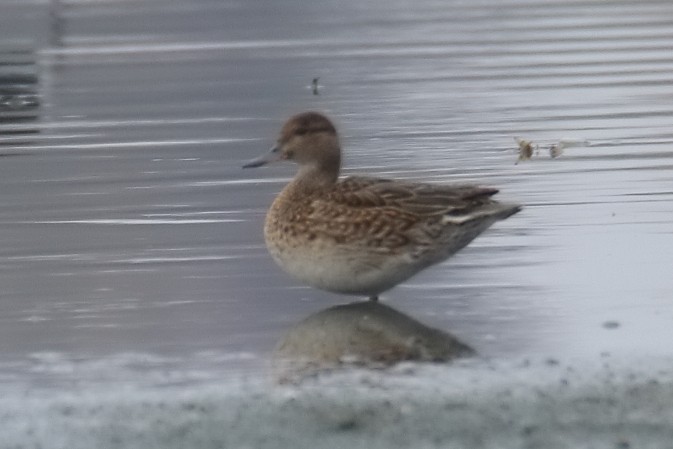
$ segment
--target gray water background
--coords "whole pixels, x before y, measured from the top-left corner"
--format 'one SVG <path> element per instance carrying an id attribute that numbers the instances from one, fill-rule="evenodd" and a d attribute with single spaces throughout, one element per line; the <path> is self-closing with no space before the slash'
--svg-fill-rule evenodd
<path id="1" fill-rule="evenodd" d="M 486 356 L 506 358 L 533 355 L 552 357 L 672 355 L 673 329 L 673 3 L 665 1 L 381 1 L 137 1 L 62 1 L 0 1 L 1 51 L 18 50 L 35 65 L 1 66 L 2 73 L 35 72 L 41 106 L 23 118 L 0 122 L 0 350 L 4 372 L 24 375 L 44 360 L 111 360 L 123 353 L 169 357 L 181 368 L 203 363 L 225 373 L 258 371 L 283 333 L 298 320 L 327 307 L 353 300 L 302 286 L 276 267 L 264 248 L 262 228 L 266 207 L 294 172 L 290 164 L 243 172 L 241 163 L 267 150 L 287 116 L 308 109 L 324 111 L 336 121 L 345 147 L 345 172 L 437 182 L 476 182 L 501 188 L 500 199 L 523 203 L 523 212 L 498 224 L 455 257 L 383 295 L 385 303 L 428 324 L 452 332 Z M 541 150 L 532 160 L 517 163 L 516 136 L 535 141 Z M 587 142 L 552 160 L 548 146 L 565 138 Z M 309 83 L 320 76 L 320 95 L 312 95 Z"/>

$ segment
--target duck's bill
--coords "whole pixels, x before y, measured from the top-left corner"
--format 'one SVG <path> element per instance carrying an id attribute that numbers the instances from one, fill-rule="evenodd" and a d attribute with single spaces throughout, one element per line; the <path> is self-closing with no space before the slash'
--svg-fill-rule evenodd
<path id="1" fill-rule="evenodd" d="M 258 167 L 274 162 L 281 160 L 281 154 L 278 147 L 274 145 L 269 152 L 257 158 L 251 160 L 246 163 L 241 167 L 246 168 L 253 168 Z"/>

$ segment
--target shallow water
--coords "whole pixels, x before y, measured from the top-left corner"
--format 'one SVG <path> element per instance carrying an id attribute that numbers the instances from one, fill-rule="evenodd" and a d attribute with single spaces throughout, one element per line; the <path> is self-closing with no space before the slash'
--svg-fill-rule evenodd
<path id="1" fill-rule="evenodd" d="M 4 0 L 0 28 L 3 39 L 0 74 L 36 76 L 40 104 L 3 108 L 0 123 L 0 349 L 3 379 L 44 385 L 121 369 L 180 372 L 180 382 L 263 374 L 269 353 L 287 328 L 312 313 L 351 299 L 303 287 L 280 271 L 266 253 L 261 230 L 265 208 L 294 171 L 289 165 L 243 172 L 241 162 L 266 151 L 287 115 L 310 108 L 327 112 L 337 123 L 344 143 L 346 172 L 441 182 L 473 181 L 501 188 L 500 199 L 523 203 L 522 212 L 495 226 L 455 257 L 383 295 L 385 303 L 430 325 L 448 330 L 488 357 L 595 358 L 602 356 L 667 358 L 673 355 L 673 277 L 671 273 L 673 206 L 673 110 L 671 96 L 673 4 L 663 1 L 524 1 L 486 2 L 404 1 L 324 2 L 259 2 L 69 1 L 50 13 L 55 4 Z M 534 141 L 540 148 L 531 160 L 519 162 L 515 136 Z M 549 157 L 549 146 L 565 138 L 577 143 L 557 158 Z M 309 83 L 320 76 L 320 95 L 312 95 Z"/>

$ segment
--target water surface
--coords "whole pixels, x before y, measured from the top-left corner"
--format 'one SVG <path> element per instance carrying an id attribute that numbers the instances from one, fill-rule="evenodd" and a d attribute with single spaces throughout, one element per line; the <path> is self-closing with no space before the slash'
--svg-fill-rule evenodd
<path id="1" fill-rule="evenodd" d="M 666 2 L 521 1 L 491 2 L 400 1 L 328 2 L 169 2 L 150 0 L 132 3 L 111 0 L 102 2 L 70 1 L 61 3 L 5 1 L 0 25 L 7 51 L 22 50 L 29 62 L 1 64 L 2 73 L 34 73 L 40 81 L 38 117 L 4 119 L 0 165 L 0 351 L 8 371 L 22 377 L 47 367 L 107 360 L 111 363 L 162 360 L 176 368 L 200 367 L 211 373 L 261 372 L 272 348 L 288 327 L 315 311 L 352 299 L 303 287 L 276 267 L 263 246 L 262 227 L 266 207 L 294 172 L 290 165 L 243 172 L 241 163 L 267 149 L 287 116 L 309 108 L 326 112 L 337 122 L 345 149 L 345 171 L 436 182 L 476 182 L 499 187 L 501 199 L 523 203 L 523 212 L 498 224 L 455 257 L 382 296 L 385 303 L 426 323 L 454 333 L 488 357 L 596 357 L 600 354 L 670 356 L 673 280 L 671 273 L 673 205 L 673 112 L 670 89 L 673 5 Z M 535 141 L 540 153 L 517 164 L 516 136 Z M 563 138 L 581 142 L 552 160 L 547 148 Z M 312 95 L 309 83 L 320 76 L 320 95 Z"/>

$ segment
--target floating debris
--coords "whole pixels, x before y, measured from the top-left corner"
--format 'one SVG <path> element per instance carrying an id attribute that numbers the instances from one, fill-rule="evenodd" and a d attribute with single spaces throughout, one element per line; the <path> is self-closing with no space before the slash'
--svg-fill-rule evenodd
<path id="1" fill-rule="evenodd" d="M 537 152 L 538 148 L 538 144 L 535 144 L 531 141 L 519 138 L 518 136 L 514 138 L 517 143 L 519 147 L 519 156 L 515 164 L 517 164 L 521 161 L 528 160 L 532 158 L 534 152 Z"/>
<path id="2" fill-rule="evenodd" d="M 550 157 L 554 159 L 557 158 L 563 154 L 564 149 L 572 147 L 585 147 L 590 145 L 589 141 L 585 140 L 569 138 L 564 138 L 552 144 L 548 148 Z M 519 156 L 516 162 L 517 165 L 521 161 L 528 160 L 539 153 L 539 145 L 530 140 L 523 139 L 515 136 L 514 139 L 517 143 L 519 147 Z"/>
<path id="3" fill-rule="evenodd" d="M 316 78 L 313 78 L 311 85 L 313 95 L 319 95 L 319 77 L 314 77 Z"/>
<path id="4" fill-rule="evenodd" d="M 556 143 L 551 145 L 549 149 L 549 153 L 552 158 L 556 158 L 563 154 L 563 150 L 566 148 L 577 147 L 584 147 L 589 145 L 589 140 L 581 140 L 569 138 L 563 138 Z"/>

